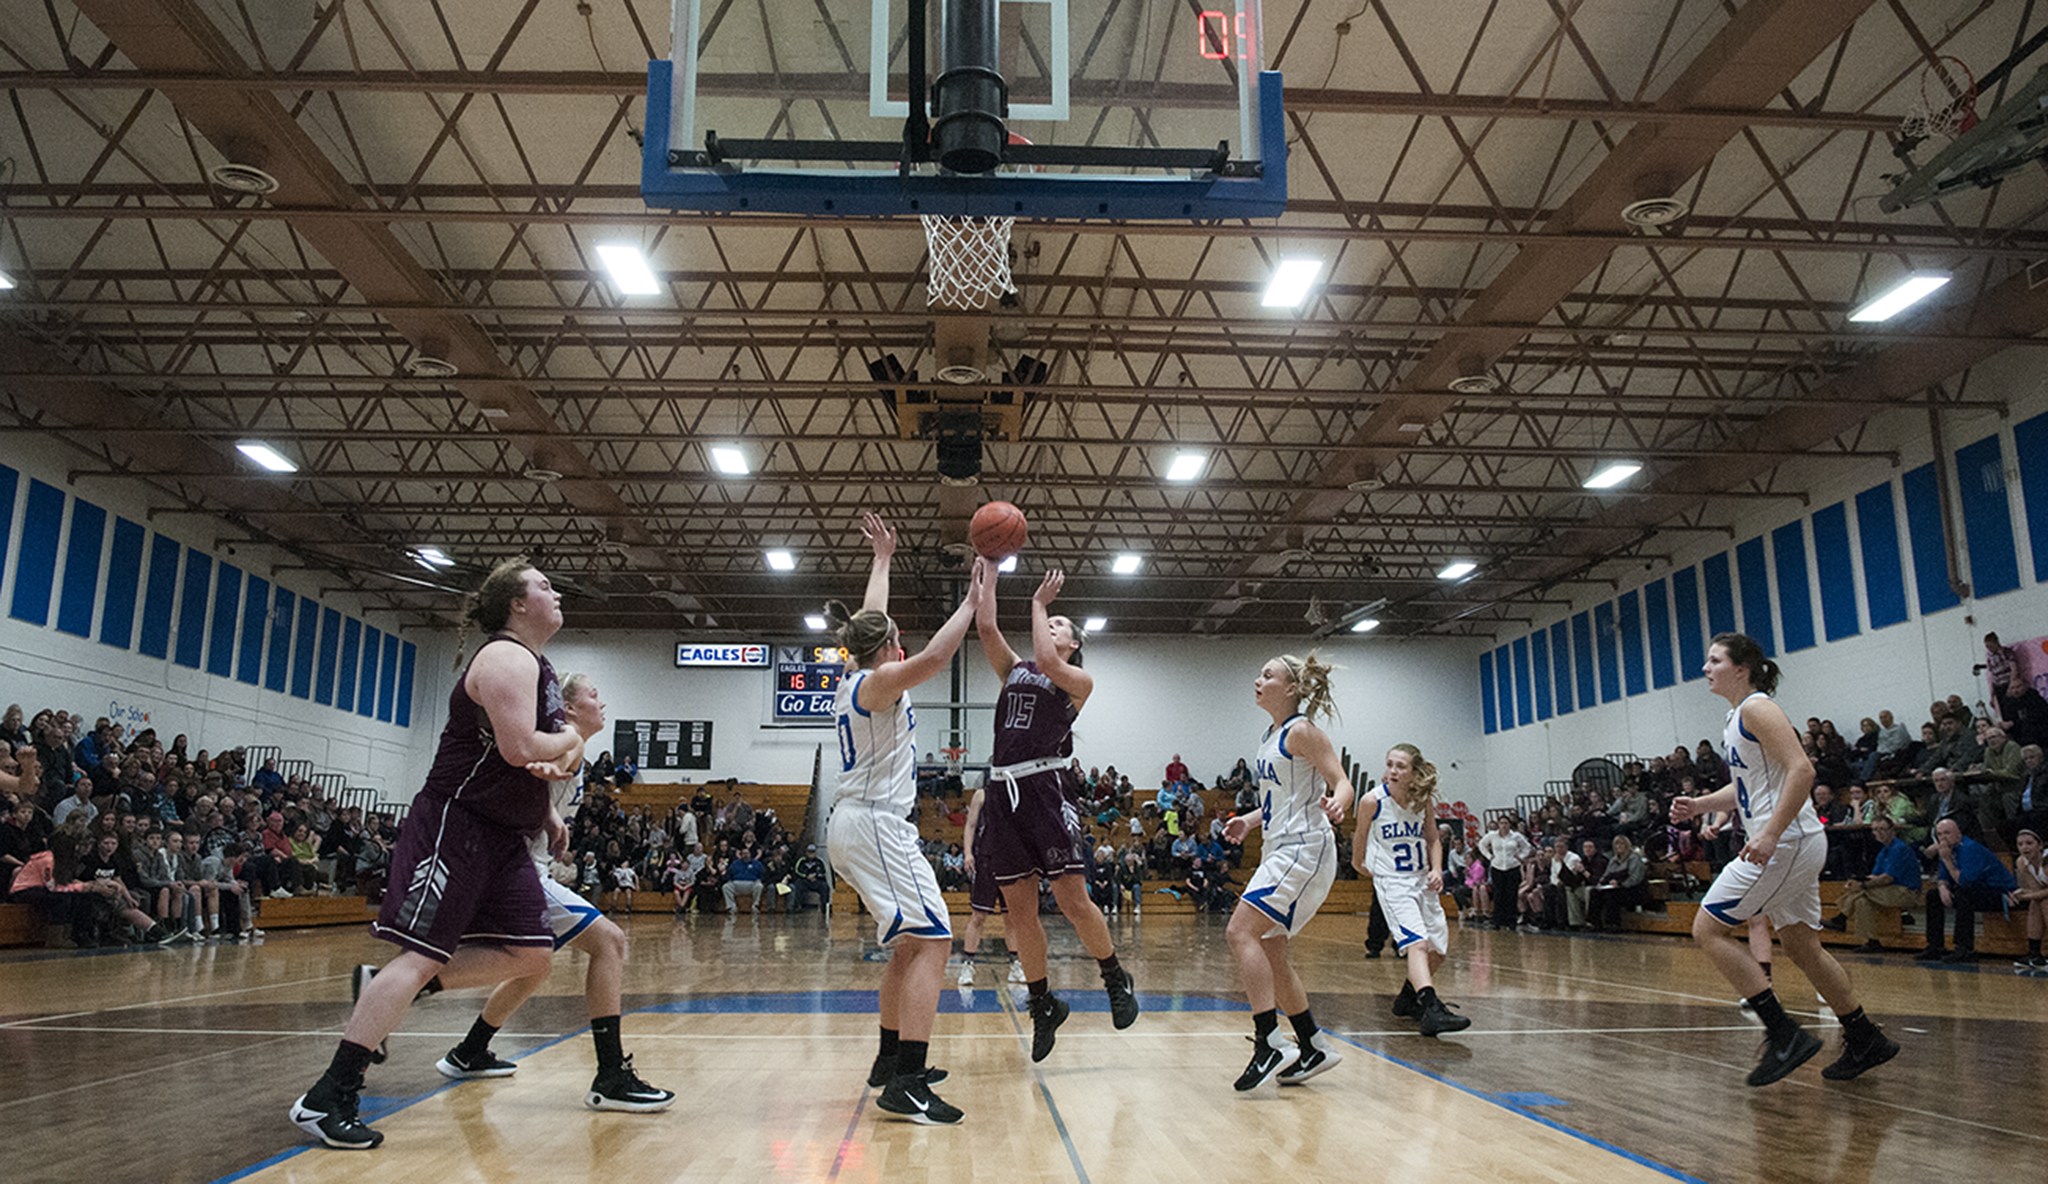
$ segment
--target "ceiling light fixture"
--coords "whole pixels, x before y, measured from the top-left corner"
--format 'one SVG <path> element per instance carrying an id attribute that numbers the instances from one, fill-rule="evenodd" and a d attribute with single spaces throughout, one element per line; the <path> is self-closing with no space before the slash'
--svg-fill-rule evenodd
<path id="1" fill-rule="evenodd" d="M 1451 562 L 1436 573 L 1438 579 L 1446 581 L 1454 581 L 1464 578 L 1477 570 L 1477 564 L 1470 561 L 1460 560 Z"/>
<path id="2" fill-rule="evenodd" d="M 563 476 L 562 472 L 549 468 L 536 466 L 528 468 L 523 471 L 523 476 L 528 479 L 540 483 L 552 483 L 561 480 Z"/>
<path id="3" fill-rule="evenodd" d="M 455 566 L 455 561 L 438 548 L 429 546 L 421 546 L 413 549 L 411 553 L 413 560 L 428 571 L 435 571 Z"/>
<path id="4" fill-rule="evenodd" d="M 297 471 L 298 465 L 267 444 L 255 441 L 245 441 L 237 444 L 238 450 L 243 454 L 263 468 L 273 473 L 289 473 Z"/>
<path id="5" fill-rule="evenodd" d="M 1108 623 L 1107 617 L 1087 617 L 1083 623 L 1084 631 L 1092 633 L 1104 630 Z"/>
<path id="6" fill-rule="evenodd" d="M 1600 490 L 1611 489 L 1639 473 L 1643 467 L 1640 462 L 1628 461 L 1615 461 L 1609 463 L 1583 482 L 1583 487 L 1587 489 Z"/>
<path id="7" fill-rule="evenodd" d="M 807 627 L 814 631 L 825 631 L 828 627 L 827 619 L 823 615 L 811 614 L 805 616 L 804 620 Z"/>
<path id="8" fill-rule="evenodd" d="M 209 175 L 215 183 L 225 189 L 244 194 L 263 195 L 275 192 L 280 184 L 277 178 L 266 171 L 253 165 L 235 162 L 228 162 L 215 166 L 209 170 Z"/>
<path id="9" fill-rule="evenodd" d="M 1873 323 L 1887 321 L 1903 313 L 1949 283 L 1951 278 L 1949 272 L 1921 271 L 1909 274 L 1888 290 L 1852 312 L 1848 320 L 1858 323 Z"/>
<path id="10" fill-rule="evenodd" d="M 765 561 L 770 570 L 778 572 L 789 572 L 796 569 L 796 559 L 789 550 L 769 550 L 765 554 Z"/>
<path id="11" fill-rule="evenodd" d="M 623 243 L 606 243 L 597 245 L 596 251 L 610 275 L 613 284 L 621 295 L 631 296 L 659 295 L 662 291 L 662 285 L 638 247 Z"/>
<path id="12" fill-rule="evenodd" d="M 1308 293 L 1323 268 L 1323 260 L 1310 258 L 1281 259 L 1274 271 L 1261 301 L 1263 308 L 1297 308 L 1307 299 Z"/>
<path id="13" fill-rule="evenodd" d="M 1354 622 L 1350 627 L 1350 632 L 1359 634 L 1371 632 L 1379 627 L 1381 623 L 1379 619 L 1368 617 Z"/>
<path id="14" fill-rule="evenodd" d="M 1112 565 L 1113 573 L 1119 575 L 1134 575 L 1140 570 L 1143 561 L 1141 556 L 1134 554 L 1123 554 L 1116 557 Z"/>
<path id="15" fill-rule="evenodd" d="M 713 445 L 709 450 L 714 467 L 722 474 L 730 476 L 745 476 L 751 472 L 745 453 L 737 447 L 729 445 Z"/>
<path id="16" fill-rule="evenodd" d="M 447 359 L 430 354 L 420 353 L 408 359 L 403 366 L 408 375 L 414 378 L 432 380 L 453 378 L 459 373 L 459 369 Z"/>
<path id="17" fill-rule="evenodd" d="M 1014 572 L 1018 565 L 1018 556 L 1013 554 L 1003 558 L 997 565 L 997 570 L 1002 573 Z"/>
<path id="18" fill-rule="evenodd" d="M 1690 213 L 1690 206 L 1680 198 L 1666 196 L 1648 198 L 1632 202 L 1624 206 L 1619 213 L 1623 221 L 1631 225 L 1646 228 L 1654 228 L 1666 226 L 1683 218 Z"/>
<path id="19" fill-rule="evenodd" d="M 1208 457 L 1206 452 L 1198 450 L 1183 450 L 1175 454 L 1165 475 L 1166 480 L 1173 482 L 1190 482 L 1199 478 L 1205 469 Z"/>
<path id="20" fill-rule="evenodd" d="M 0 271 L 0 291 L 12 290 L 16 285 L 15 281 L 4 271 Z"/>

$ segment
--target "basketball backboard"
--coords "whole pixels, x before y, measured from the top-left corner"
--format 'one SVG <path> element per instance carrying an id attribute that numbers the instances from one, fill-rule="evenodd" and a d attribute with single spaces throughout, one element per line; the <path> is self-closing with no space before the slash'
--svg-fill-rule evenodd
<path id="1" fill-rule="evenodd" d="M 651 207 L 715 211 L 748 210 L 814 214 L 1163 219 L 1278 216 L 1285 204 L 1285 142 L 1279 74 L 1262 71 L 1258 0 L 1221 0 L 1207 9 L 1109 0 L 825 0 L 813 5 L 728 6 L 673 0 L 672 45 L 696 49 L 650 64 L 642 195 Z M 971 107 L 995 107 L 995 168 L 946 168 L 974 158 L 944 153 L 928 133 L 975 85 L 981 88 Z M 941 78 L 966 59 L 992 62 L 991 72 L 956 69 L 950 84 Z M 924 22 L 923 54 L 912 30 Z M 933 104 L 933 86 L 953 89 Z M 913 89 L 927 100 L 912 109 Z"/>

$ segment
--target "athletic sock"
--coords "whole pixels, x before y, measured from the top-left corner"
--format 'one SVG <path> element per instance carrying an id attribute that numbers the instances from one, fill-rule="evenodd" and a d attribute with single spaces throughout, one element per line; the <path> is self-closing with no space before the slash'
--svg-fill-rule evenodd
<path id="1" fill-rule="evenodd" d="M 371 1049 L 344 1039 L 339 1042 L 322 1081 L 342 1090 L 360 1089 L 363 1083 L 366 1070 L 374 1057 Z"/>
<path id="2" fill-rule="evenodd" d="M 1774 1042 L 1784 1042 L 1799 1026 L 1787 1014 L 1772 988 L 1767 988 L 1749 999 L 1751 1007 Z"/>
<path id="3" fill-rule="evenodd" d="M 1034 1001 L 1049 993 L 1048 979 L 1044 978 L 1028 981 L 1027 988 L 1029 998 Z"/>
<path id="4" fill-rule="evenodd" d="M 929 1047 L 929 1041 L 904 1040 L 900 1042 L 897 1055 L 896 1072 L 897 1076 L 917 1075 L 923 1073 L 926 1067 Z"/>
<path id="5" fill-rule="evenodd" d="M 898 1030 L 881 1027 L 880 1032 L 879 1055 L 885 1057 L 894 1057 L 900 1055 L 900 1035 Z"/>
<path id="6" fill-rule="evenodd" d="M 2042 939 L 2029 939 L 2027 945 L 2027 949 L 2029 957 L 2038 957 L 2042 956 Z"/>
<path id="7" fill-rule="evenodd" d="M 486 1052 L 492 1039 L 500 1028 L 489 1024 L 480 1016 L 473 1023 L 471 1029 L 458 1046 L 457 1050 L 467 1056 L 472 1057 Z"/>
<path id="8" fill-rule="evenodd" d="M 618 1069 L 623 1063 L 621 1017 L 617 1015 L 592 1018 L 590 1025 L 600 1073 Z"/>
<path id="9" fill-rule="evenodd" d="M 1305 1048 L 1311 1044 L 1313 1038 L 1319 1031 L 1310 1009 L 1304 1009 L 1303 1011 L 1288 1017 L 1300 1044 Z"/>
<path id="10" fill-rule="evenodd" d="M 1773 969 L 1773 963 L 1769 960 L 1763 960 L 1759 963 L 1768 982 L 1774 982 Z"/>
<path id="11" fill-rule="evenodd" d="M 1118 957 L 1113 953 L 1106 958 L 1098 960 L 1102 979 L 1106 987 L 1117 985 L 1122 971 Z"/>
<path id="12" fill-rule="evenodd" d="M 1879 1029 L 1869 1018 L 1861 1006 L 1850 1013 L 1837 1017 L 1843 1028 L 1845 1039 L 1852 1047 L 1862 1048 L 1880 1036 Z"/>
<path id="13" fill-rule="evenodd" d="M 1271 1036 L 1277 1030 L 1278 1018 L 1277 1009 L 1268 1009 L 1253 1014 L 1257 1044 L 1262 1048 L 1267 1047 Z"/>

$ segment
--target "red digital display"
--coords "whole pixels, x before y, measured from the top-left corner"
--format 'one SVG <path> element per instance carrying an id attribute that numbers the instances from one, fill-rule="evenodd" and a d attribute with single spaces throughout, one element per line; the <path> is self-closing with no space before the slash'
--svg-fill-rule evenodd
<path id="1" fill-rule="evenodd" d="M 1198 52 L 1203 59 L 1219 61 L 1234 59 L 1248 62 L 1255 61 L 1256 57 L 1244 14 L 1235 14 L 1234 33 L 1232 14 L 1215 10 L 1207 10 L 1200 13 L 1198 19 Z"/>

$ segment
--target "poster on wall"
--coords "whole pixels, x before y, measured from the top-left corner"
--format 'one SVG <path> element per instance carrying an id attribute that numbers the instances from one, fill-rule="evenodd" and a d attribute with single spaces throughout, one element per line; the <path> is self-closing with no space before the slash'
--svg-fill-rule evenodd
<path id="1" fill-rule="evenodd" d="M 107 718 L 118 731 L 123 746 L 132 744 L 138 734 L 151 727 L 151 708 L 146 704 L 132 701 L 110 700 L 106 712 Z"/>
<path id="2" fill-rule="evenodd" d="M 711 766 L 712 740 L 712 721 L 664 720 L 618 720 L 615 725 L 612 751 L 616 759 L 630 759 L 642 770 L 708 770 Z"/>

